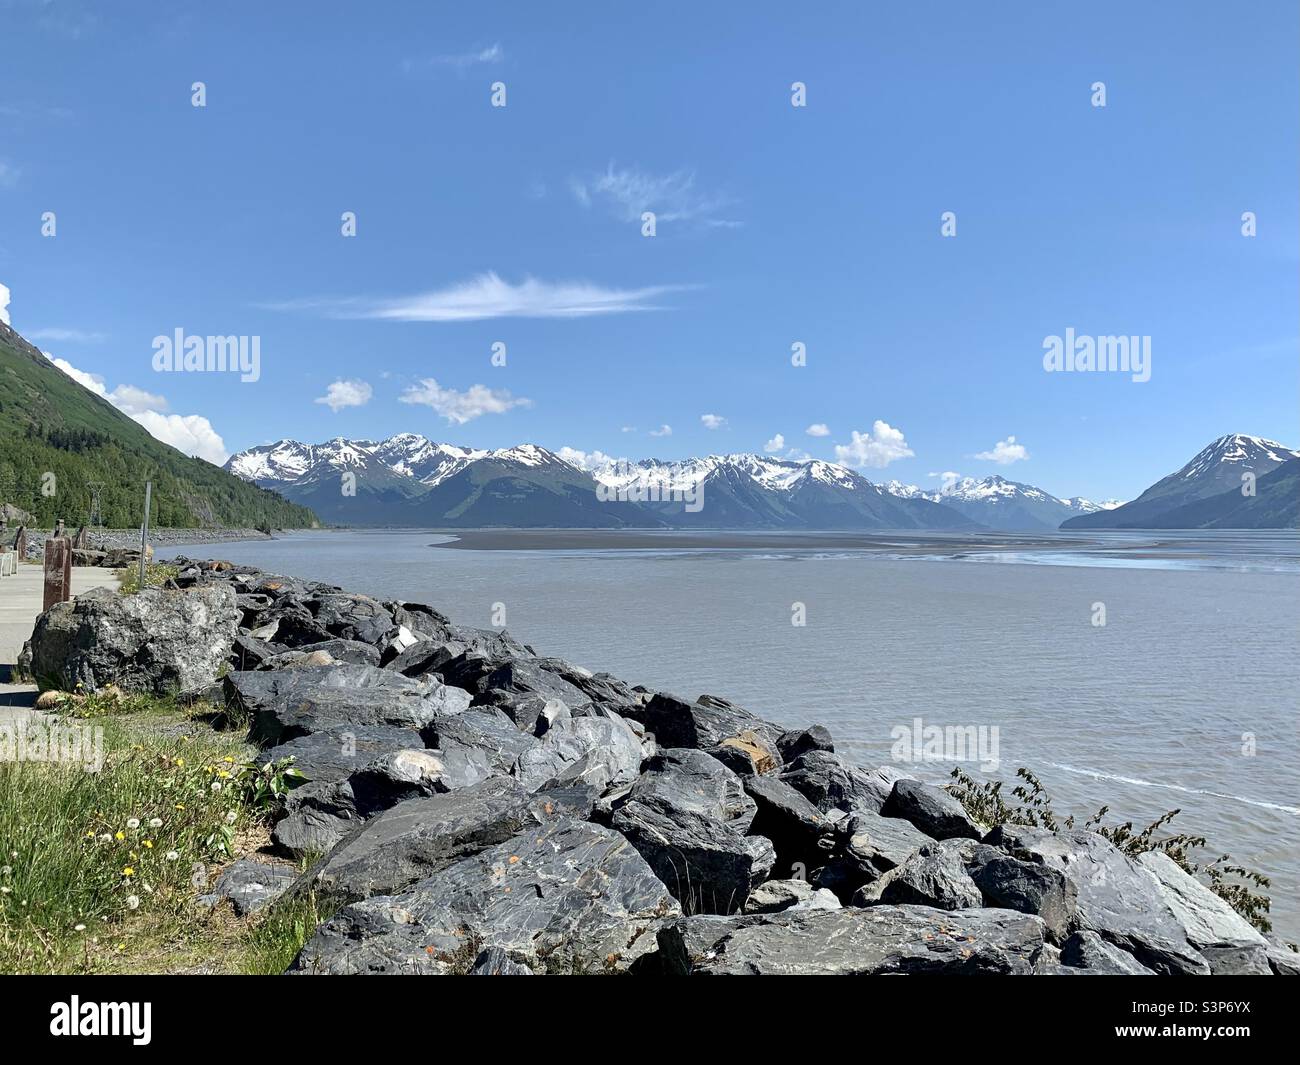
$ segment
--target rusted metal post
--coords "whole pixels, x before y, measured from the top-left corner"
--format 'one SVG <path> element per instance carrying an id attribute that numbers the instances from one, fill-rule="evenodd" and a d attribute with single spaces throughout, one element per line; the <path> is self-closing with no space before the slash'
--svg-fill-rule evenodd
<path id="1" fill-rule="evenodd" d="M 72 559 L 71 544 L 67 537 L 55 537 L 44 541 L 44 584 L 43 611 L 48 610 L 55 604 L 68 601 L 71 596 L 71 563 Z"/>

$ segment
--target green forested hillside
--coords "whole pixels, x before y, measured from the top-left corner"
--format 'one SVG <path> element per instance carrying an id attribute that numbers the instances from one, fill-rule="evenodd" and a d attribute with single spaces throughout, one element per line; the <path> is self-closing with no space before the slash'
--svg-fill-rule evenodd
<path id="1" fill-rule="evenodd" d="M 153 481 L 152 524 L 173 527 L 232 526 L 308 527 L 316 522 L 310 510 L 242 480 L 205 461 L 185 455 L 153 438 L 144 428 L 62 372 L 17 333 L 0 322 L 0 502 L 9 502 L 33 514 L 41 527 L 61 518 L 74 527 L 90 518 L 91 482 L 102 482 L 100 495 L 103 524 L 108 527 L 132 527 L 141 523 L 144 481 Z"/>

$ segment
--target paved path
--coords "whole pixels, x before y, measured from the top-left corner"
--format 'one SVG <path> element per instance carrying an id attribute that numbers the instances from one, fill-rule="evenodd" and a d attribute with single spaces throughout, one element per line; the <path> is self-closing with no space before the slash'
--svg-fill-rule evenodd
<path id="1" fill-rule="evenodd" d="M 31 635 L 35 620 L 40 615 L 43 598 L 43 569 L 42 565 L 22 564 L 16 575 L 0 578 L 0 681 L 8 680 L 9 667 L 15 664 L 23 644 Z M 116 587 L 118 583 L 114 570 L 98 567 L 77 567 L 72 570 L 72 593 L 76 595 L 99 586 Z M 35 687 L 0 682 L 0 706 L 29 705 L 34 699 Z"/>

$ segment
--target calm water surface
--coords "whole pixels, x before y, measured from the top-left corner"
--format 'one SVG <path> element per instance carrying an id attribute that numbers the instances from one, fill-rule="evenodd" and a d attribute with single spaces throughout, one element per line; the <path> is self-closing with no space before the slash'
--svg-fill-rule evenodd
<path id="1" fill-rule="evenodd" d="M 1175 824 L 1272 877 L 1276 931 L 1300 938 L 1300 770 L 1297 701 L 1300 697 L 1300 557 L 1295 534 L 1102 534 L 1025 547 L 883 538 L 873 549 L 845 549 L 841 537 L 785 550 L 766 539 L 718 536 L 719 547 L 673 548 L 671 533 L 653 547 L 624 548 L 547 550 L 545 533 L 519 534 L 520 549 L 479 550 L 431 546 L 453 538 L 432 532 L 300 533 L 278 540 L 159 551 L 227 558 L 376 595 L 430 603 L 461 623 L 487 628 L 500 602 L 511 632 L 544 653 L 683 696 L 719 693 L 778 723 L 826 723 L 841 752 L 870 765 L 891 761 L 892 729 L 913 724 L 997 727 L 1001 778 L 1026 765 L 1044 779 L 1061 813 L 1089 814 L 1104 803 L 1123 819 L 1144 823 L 1171 808 L 1183 810 Z M 950 766 L 914 766 L 924 778 L 942 779 Z M 806 625 L 791 625 L 793 604 L 804 604 Z M 1096 604 L 1105 604 L 1106 625 L 1095 626 Z"/>

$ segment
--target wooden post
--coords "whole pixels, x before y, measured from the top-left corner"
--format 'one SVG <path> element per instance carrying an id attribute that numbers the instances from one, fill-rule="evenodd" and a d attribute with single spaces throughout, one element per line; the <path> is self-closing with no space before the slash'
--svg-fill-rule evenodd
<path id="1" fill-rule="evenodd" d="M 67 537 L 55 537 L 45 541 L 43 611 L 48 610 L 55 604 L 68 601 L 71 596 L 71 563 L 72 559 L 71 544 Z"/>
<path id="2" fill-rule="evenodd" d="M 148 548 L 148 534 L 151 500 L 151 482 L 147 480 L 145 490 L 144 515 L 141 530 L 141 539 L 139 569 L 139 590 L 143 591 L 146 585 L 146 559 Z"/>
<path id="3" fill-rule="evenodd" d="M 87 526 L 82 525 L 78 530 L 73 539 L 73 549 L 86 549 L 88 546 L 88 533 Z"/>
<path id="4" fill-rule="evenodd" d="M 19 526 L 13 545 L 18 557 L 20 563 L 26 562 L 27 557 L 27 536 L 25 526 Z"/>

